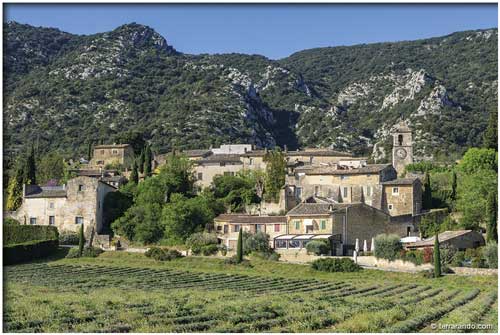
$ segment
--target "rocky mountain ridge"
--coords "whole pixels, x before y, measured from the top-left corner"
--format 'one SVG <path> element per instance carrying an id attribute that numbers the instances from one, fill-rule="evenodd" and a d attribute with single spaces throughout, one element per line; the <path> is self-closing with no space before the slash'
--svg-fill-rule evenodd
<path id="1" fill-rule="evenodd" d="M 270 60 L 262 56 L 237 54 L 189 55 L 178 52 L 160 35 L 150 28 L 139 24 L 126 24 L 110 32 L 86 36 L 69 34 L 55 29 L 34 27 L 9 21 L 4 26 L 4 88 L 4 147 L 8 156 L 25 148 L 34 140 L 42 151 L 57 149 L 69 155 L 83 155 L 89 142 L 108 142 L 123 132 L 136 132 L 151 142 L 155 151 L 165 151 L 174 148 L 201 148 L 224 143 L 252 143 L 262 147 L 284 146 L 291 148 L 310 146 L 328 146 L 362 155 L 370 155 L 378 161 L 388 161 L 390 129 L 402 118 L 407 119 L 414 131 L 416 155 L 421 158 L 461 152 L 470 146 L 478 145 L 487 122 L 488 112 L 497 105 L 497 44 L 498 34 L 496 29 L 455 33 L 444 37 L 415 41 L 313 49 L 302 51 L 280 60 Z"/>

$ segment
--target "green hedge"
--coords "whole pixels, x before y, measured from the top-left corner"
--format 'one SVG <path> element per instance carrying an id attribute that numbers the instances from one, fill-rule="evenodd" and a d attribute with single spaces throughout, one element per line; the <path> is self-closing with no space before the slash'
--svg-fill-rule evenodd
<path id="1" fill-rule="evenodd" d="M 25 262 L 40 258 L 45 257 L 56 251 L 58 247 L 58 242 L 57 238 L 52 240 L 38 241 L 32 241 L 4 246 L 3 251 L 4 263 L 5 265 L 14 264 Z"/>
<path id="2" fill-rule="evenodd" d="M 350 258 L 320 258 L 313 261 L 311 265 L 312 269 L 319 271 L 330 272 L 356 272 L 361 270 L 361 267 L 357 264 Z"/>
<path id="3" fill-rule="evenodd" d="M 393 234 L 388 235 L 384 234 L 381 234 L 376 236 L 374 240 L 375 244 L 375 250 L 374 254 L 377 259 L 381 258 L 386 260 L 393 261 L 397 259 L 401 250 L 402 250 L 402 245 L 400 241 L 400 236 Z"/>
<path id="4" fill-rule="evenodd" d="M 31 225 L 16 225 L 10 224 L 8 225 L 4 225 L 3 230 L 3 242 L 4 246 L 8 246 L 13 245 L 34 241 L 38 241 L 57 240 L 59 236 L 57 228 L 53 226 Z"/>

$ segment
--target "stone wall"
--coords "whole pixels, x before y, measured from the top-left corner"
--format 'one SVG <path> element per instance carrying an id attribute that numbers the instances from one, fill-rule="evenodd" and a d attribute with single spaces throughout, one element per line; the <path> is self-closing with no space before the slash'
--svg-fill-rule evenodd
<path id="1" fill-rule="evenodd" d="M 390 261 L 383 259 L 378 259 L 374 256 L 358 256 L 356 260 L 360 266 L 371 267 L 377 268 L 383 270 L 403 272 L 416 272 L 433 269 L 432 264 L 426 263 L 418 266 L 410 262 L 406 262 L 401 260 Z"/>
<path id="2" fill-rule="evenodd" d="M 451 269 L 455 274 L 460 275 L 470 276 L 471 275 L 489 275 L 498 276 L 498 269 L 492 269 L 478 268 L 458 267 L 451 267 Z"/>

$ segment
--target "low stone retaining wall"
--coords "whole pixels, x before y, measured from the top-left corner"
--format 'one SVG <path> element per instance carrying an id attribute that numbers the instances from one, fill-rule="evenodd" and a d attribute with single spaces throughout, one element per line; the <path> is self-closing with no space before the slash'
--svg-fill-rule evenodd
<path id="1" fill-rule="evenodd" d="M 498 269 L 477 268 L 461 267 L 451 267 L 451 270 L 457 275 L 462 275 L 466 276 L 475 275 L 489 275 L 498 276 Z"/>
<path id="2" fill-rule="evenodd" d="M 378 259 L 374 256 L 357 256 L 357 263 L 361 266 L 377 268 L 383 270 L 403 272 L 416 272 L 433 269 L 433 265 L 428 263 L 420 265 L 416 265 L 410 262 L 406 262 L 401 260 L 390 261 L 383 259 Z"/>

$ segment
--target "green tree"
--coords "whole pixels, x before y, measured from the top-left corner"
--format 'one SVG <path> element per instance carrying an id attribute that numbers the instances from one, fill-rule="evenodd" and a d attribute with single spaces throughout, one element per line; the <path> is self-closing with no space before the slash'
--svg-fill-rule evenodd
<path id="1" fill-rule="evenodd" d="M 164 232 L 165 240 L 170 244 L 184 243 L 189 236 L 195 232 L 199 232 L 206 228 L 213 220 L 215 214 L 211 206 L 204 197 L 199 196 L 192 198 L 186 198 L 183 194 L 174 193 L 171 197 L 171 201 L 164 206 L 162 214 L 162 224 L 164 227 Z"/>
<path id="2" fill-rule="evenodd" d="M 149 144 L 147 145 L 146 145 L 144 157 L 145 161 L 144 162 L 144 173 L 146 176 L 150 176 L 152 172 L 152 154 L 151 149 Z"/>
<path id="3" fill-rule="evenodd" d="M 494 241 L 498 243 L 497 227 L 498 223 L 497 202 L 497 189 L 491 191 L 488 195 L 487 204 L 487 212 L 488 216 L 487 229 L 486 228 L 487 234 L 487 241 L 490 242 Z"/>
<path id="4" fill-rule="evenodd" d="M 457 176 L 455 171 L 453 171 L 452 174 L 451 189 L 451 193 L 450 197 L 452 201 L 455 201 L 456 199 L 457 181 Z"/>
<path id="5" fill-rule="evenodd" d="M 138 170 L 136 161 L 134 159 L 134 161 L 130 177 L 130 181 L 136 184 L 138 184 L 139 180 Z"/>
<path id="6" fill-rule="evenodd" d="M 264 161 L 266 162 L 266 172 L 264 189 L 265 189 L 264 197 L 267 201 L 278 202 L 279 198 L 280 192 L 285 183 L 286 171 L 286 162 L 284 153 L 278 148 L 277 150 L 273 150 L 268 152 L 264 157 Z"/>
<path id="7" fill-rule="evenodd" d="M 37 165 L 36 174 L 37 172 L 37 179 L 40 184 L 43 184 L 50 180 L 55 180 L 60 183 L 64 178 L 65 171 L 65 167 L 64 158 L 60 154 L 56 152 L 52 152 L 45 155 L 41 157 Z"/>
<path id="8" fill-rule="evenodd" d="M 496 151 L 498 142 L 498 113 L 497 108 L 491 108 L 489 115 L 488 125 L 483 135 L 483 147 L 486 148 L 492 149 Z"/>
<path id="9" fill-rule="evenodd" d="M 485 170 L 469 175 L 463 173 L 457 187 L 457 198 L 454 209 L 462 214 L 459 220 L 460 225 L 466 229 L 476 229 L 480 226 L 486 227 L 488 221 L 489 213 L 487 209 L 487 201 L 488 195 L 497 189 L 497 172 L 490 170 Z"/>
<path id="10" fill-rule="evenodd" d="M 436 277 L 436 278 L 441 276 L 441 265 L 440 246 L 438 236 L 438 231 L 436 231 L 435 238 L 433 254 L 434 268 L 434 277 Z"/>
<path id="11" fill-rule="evenodd" d="M 88 150 L 87 155 L 89 162 L 92 158 L 92 141 L 89 141 L 88 146 Z"/>
<path id="12" fill-rule="evenodd" d="M 79 257 L 81 257 L 83 253 L 84 245 L 85 241 L 84 232 L 84 226 L 82 223 L 79 230 Z"/>
<path id="13" fill-rule="evenodd" d="M 139 171 L 141 174 L 144 173 L 145 154 L 145 153 L 144 149 L 140 152 L 138 166 Z"/>
<path id="14" fill-rule="evenodd" d="M 468 175 L 476 173 L 480 171 L 486 170 L 490 170 L 497 171 L 497 162 L 498 156 L 497 152 L 493 149 L 479 148 L 470 148 L 466 152 L 458 165 L 459 170 Z"/>
<path id="15" fill-rule="evenodd" d="M 253 203 L 259 203 L 260 199 L 256 193 L 255 187 L 256 183 L 251 173 L 239 173 L 235 176 L 227 175 L 219 175 L 214 177 L 210 189 L 213 193 L 214 197 L 221 200 L 226 208 L 228 210 L 232 212 L 239 212 L 245 210 L 245 205 L 249 205 Z"/>
<path id="16" fill-rule="evenodd" d="M 428 172 L 425 173 L 424 182 L 424 189 L 422 202 L 424 203 L 422 204 L 424 209 L 431 209 L 432 207 L 432 192 L 431 187 L 430 176 Z"/>
<path id="17" fill-rule="evenodd" d="M 23 192 L 23 187 L 25 174 L 23 168 L 23 164 L 18 163 L 15 169 L 14 176 L 9 180 L 9 184 L 7 190 L 7 196 L 6 209 L 10 211 L 14 211 L 18 209 L 22 204 Z"/>
<path id="18" fill-rule="evenodd" d="M 36 167 L 35 152 L 34 145 L 32 145 L 30 151 L 26 160 L 26 166 L 24 170 L 25 174 L 24 180 L 26 184 L 36 185 Z"/>
<path id="19" fill-rule="evenodd" d="M 243 260 L 243 245 L 242 230 L 240 226 L 240 228 L 237 243 L 237 248 L 236 261 L 237 263 L 241 263 Z"/>

